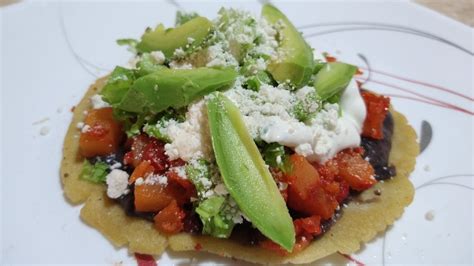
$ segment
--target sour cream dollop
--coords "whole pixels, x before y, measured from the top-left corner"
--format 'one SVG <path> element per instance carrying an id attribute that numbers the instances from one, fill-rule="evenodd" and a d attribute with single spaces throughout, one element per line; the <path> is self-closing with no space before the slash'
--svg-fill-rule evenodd
<path id="1" fill-rule="evenodd" d="M 295 152 L 304 156 L 309 160 L 322 163 L 333 157 L 340 151 L 344 149 L 359 146 L 361 140 L 360 135 L 366 115 L 366 108 L 355 80 L 352 80 L 342 95 L 340 103 L 343 113 L 340 117 L 337 104 L 326 104 L 321 112 L 307 124 L 295 120 L 291 121 L 281 119 L 275 116 L 269 117 L 263 121 L 261 121 L 263 130 L 260 135 L 261 139 L 268 143 L 277 142 L 283 145 L 294 148 Z"/>

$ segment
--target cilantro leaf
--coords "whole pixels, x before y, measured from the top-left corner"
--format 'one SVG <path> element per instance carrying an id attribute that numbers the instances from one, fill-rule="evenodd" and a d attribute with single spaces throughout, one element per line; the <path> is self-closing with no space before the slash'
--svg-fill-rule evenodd
<path id="1" fill-rule="evenodd" d="M 265 144 L 263 148 L 262 149 L 262 153 L 264 161 L 271 167 L 280 169 L 283 173 L 287 173 L 291 171 L 291 164 L 289 160 L 289 155 L 284 146 L 277 143 L 272 143 L 268 144 Z"/>

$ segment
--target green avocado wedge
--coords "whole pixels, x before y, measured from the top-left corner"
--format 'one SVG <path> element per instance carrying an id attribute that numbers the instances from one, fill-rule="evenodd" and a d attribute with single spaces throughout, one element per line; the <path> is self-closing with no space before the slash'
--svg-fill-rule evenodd
<path id="1" fill-rule="evenodd" d="M 263 234 L 290 252 L 295 244 L 295 232 L 292 220 L 286 205 L 256 145 L 248 132 L 239 110 L 230 100 L 220 93 L 216 93 L 211 96 L 207 104 L 210 129 L 213 147 L 217 163 L 225 185 L 227 189 L 241 210 L 257 229 Z"/>
<path id="2" fill-rule="evenodd" d="M 221 89 L 225 89 L 233 84 L 237 76 L 237 72 L 231 68 L 218 69 L 208 68 L 186 69 L 170 69 L 164 68 L 137 79 L 123 97 L 117 108 L 127 112 L 138 113 L 158 113 L 165 110 L 170 107 L 175 108 L 183 107 L 189 104 L 193 101 L 208 94 Z"/>
<path id="3" fill-rule="evenodd" d="M 278 59 L 271 61 L 267 68 L 275 80 L 281 83 L 289 81 L 291 85 L 297 88 L 302 87 L 308 83 L 311 77 L 314 66 L 313 53 L 311 48 L 304 39 L 303 37 L 284 14 L 271 4 L 265 4 L 262 9 L 262 16 L 270 23 L 274 25 L 278 23 L 282 23 L 282 28 L 280 31 L 281 40 L 280 41 L 280 45 L 277 51 L 279 55 Z"/>
<path id="4" fill-rule="evenodd" d="M 203 42 L 210 32 L 212 27 L 212 22 L 206 18 L 198 16 L 175 28 L 165 29 L 163 24 L 158 25 L 154 30 L 148 29 L 143 35 L 140 42 L 136 46 L 136 50 L 139 52 L 161 51 L 165 54 L 166 58 L 170 58 L 176 49 L 183 48 L 188 44 L 198 46 Z"/>
<path id="5" fill-rule="evenodd" d="M 350 82 L 353 77 L 357 71 L 357 67 L 349 64 L 338 62 L 330 62 L 325 65 L 315 76 L 314 84 L 313 84 L 316 89 L 318 95 L 323 102 L 343 92 Z"/>

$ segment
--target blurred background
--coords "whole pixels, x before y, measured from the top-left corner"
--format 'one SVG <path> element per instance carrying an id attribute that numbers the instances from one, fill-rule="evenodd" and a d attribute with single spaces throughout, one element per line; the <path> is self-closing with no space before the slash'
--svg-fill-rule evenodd
<path id="1" fill-rule="evenodd" d="M 413 0 L 416 2 L 427 7 L 457 20 L 472 27 L 474 26 L 474 0 Z M 17 3 L 22 0 L 0 0 L 0 7 Z"/>

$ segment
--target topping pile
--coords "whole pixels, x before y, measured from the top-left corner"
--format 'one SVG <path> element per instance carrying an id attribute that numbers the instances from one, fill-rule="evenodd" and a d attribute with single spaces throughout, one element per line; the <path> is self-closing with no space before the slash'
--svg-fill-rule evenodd
<path id="1" fill-rule="evenodd" d="M 321 224 L 333 219 L 342 203 L 348 200 L 349 195 L 368 189 L 377 182 L 372 165 L 365 158 L 360 135 L 376 140 L 383 139 L 383 123 L 388 112 L 389 99 L 366 91 L 361 94 L 353 78 L 358 69 L 351 65 L 327 59 L 312 49 L 286 17 L 272 5 L 264 5 L 260 19 L 247 12 L 231 9 L 221 9 L 216 19 L 211 21 L 194 13 L 178 13 L 175 27 L 166 29 L 161 23 L 154 29 L 148 28 L 140 40 L 122 39 L 117 42 L 128 47 L 135 54 L 128 67 L 115 67 L 101 93 L 90 98 L 93 108 L 78 126 L 81 131 L 80 152 L 85 158 L 82 178 L 92 182 L 107 184 L 107 197 L 119 200 L 131 198 L 133 212 L 138 216 L 146 214 L 152 217 L 157 230 L 165 234 L 196 231 L 220 238 L 230 238 L 237 224 L 254 226 L 262 235 L 257 242 L 261 247 L 287 254 L 301 250 L 316 236 L 324 232 Z"/>

